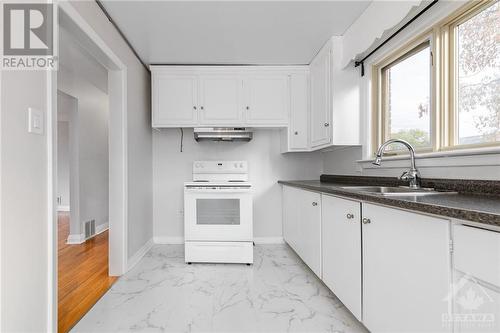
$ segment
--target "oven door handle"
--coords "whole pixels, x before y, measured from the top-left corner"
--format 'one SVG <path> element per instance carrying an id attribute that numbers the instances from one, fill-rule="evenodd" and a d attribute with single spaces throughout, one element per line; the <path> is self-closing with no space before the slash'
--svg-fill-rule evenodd
<path id="1" fill-rule="evenodd" d="M 251 188 L 245 189 L 206 189 L 194 188 L 190 188 L 186 187 L 184 192 L 191 193 L 221 193 L 219 194 L 226 193 L 247 193 L 251 192 Z"/>

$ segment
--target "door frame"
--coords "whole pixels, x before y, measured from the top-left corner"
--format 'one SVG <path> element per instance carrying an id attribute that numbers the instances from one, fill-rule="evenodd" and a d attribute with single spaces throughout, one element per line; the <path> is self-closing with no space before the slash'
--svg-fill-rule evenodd
<path id="1" fill-rule="evenodd" d="M 56 34 L 60 25 L 72 33 L 87 50 L 108 70 L 109 124 L 109 171 L 109 198 L 109 275 L 116 276 L 123 275 L 127 271 L 128 259 L 127 243 L 128 237 L 128 213 L 127 127 L 127 67 L 69 2 L 63 1 L 57 1 L 54 12 Z M 56 206 L 57 184 L 57 71 L 49 71 L 47 75 L 47 93 L 48 111 L 47 115 L 48 165 L 48 218 L 49 222 L 48 239 L 48 264 L 49 268 L 48 277 L 48 312 L 47 331 L 57 331 L 57 281 L 58 277 L 57 260 L 57 210 Z"/>

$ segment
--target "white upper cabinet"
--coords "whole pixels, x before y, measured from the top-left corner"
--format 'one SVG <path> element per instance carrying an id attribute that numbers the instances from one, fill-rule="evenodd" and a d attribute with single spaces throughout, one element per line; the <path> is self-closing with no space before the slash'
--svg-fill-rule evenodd
<path id="1" fill-rule="evenodd" d="M 290 92 L 290 122 L 289 127 L 282 131 L 281 136 L 281 152 L 305 151 L 309 150 L 309 76 L 309 71 L 303 71 L 305 72 L 291 74 L 289 78 Z"/>
<path id="2" fill-rule="evenodd" d="M 333 37 L 324 46 L 309 65 L 291 66 L 151 66 L 152 78 L 152 125 L 157 128 L 210 126 L 255 127 L 281 128 L 281 152 L 313 151 L 335 145 L 359 145 L 359 100 L 356 88 L 358 84 L 357 71 L 340 68 L 339 40 Z"/>
<path id="3" fill-rule="evenodd" d="M 363 323 L 372 332 L 451 332 L 451 328 L 443 324 L 443 317 L 448 314 L 449 306 L 448 297 L 451 277 L 450 266 L 449 234 L 450 222 L 446 220 L 414 213 L 363 203 L 362 231 L 363 253 Z"/>
<path id="4" fill-rule="evenodd" d="M 327 43 L 314 59 L 310 65 L 311 85 L 311 119 L 310 124 L 311 148 L 321 148 L 330 144 L 332 137 L 331 126 L 332 104 L 331 100 L 332 96 L 331 85 L 331 60 L 332 52 L 331 43 Z"/>
<path id="5" fill-rule="evenodd" d="M 236 126 L 241 124 L 242 118 L 242 79 L 237 75 L 201 75 L 199 80 L 200 84 L 200 96 L 199 115 L 200 123 L 204 124 L 217 126 L 222 124 L 226 125 L 230 124 Z"/>
<path id="6" fill-rule="evenodd" d="M 196 124 L 198 120 L 197 117 L 198 105 L 197 101 L 198 91 L 198 80 L 197 76 L 189 74 L 157 74 L 153 76 L 152 88 L 153 126 L 160 126 L 166 124 L 177 127 Z"/>
<path id="7" fill-rule="evenodd" d="M 285 128 L 289 126 L 290 95 L 289 78 L 291 73 L 298 72 L 308 72 L 308 66 L 286 66 L 280 67 L 258 66 L 151 66 L 152 76 L 152 101 L 153 127 L 185 127 L 208 126 L 215 127 L 219 126 L 250 127 L 281 127 Z"/>
<path id="8" fill-rule="evenodd" d="M 260 74 L 258 75 L 251 75 L 244 80 L 244 87 L 247 98 L 245 108 L 245 123 L 249 125 L 258 125 L 265 126 L 282 125 L 286 126 L 289 120 L 288 113 L 289 108 L 288 103 L 289 98 L 288 79 L 288 75 Z"/>

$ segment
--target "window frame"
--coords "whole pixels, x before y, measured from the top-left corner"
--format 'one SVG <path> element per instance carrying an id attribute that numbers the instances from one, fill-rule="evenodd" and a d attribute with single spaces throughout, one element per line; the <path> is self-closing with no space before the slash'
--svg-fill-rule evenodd
<path id="1" fill-rule="evenodd" d="M 373 113 L 373 133 L 374 153 L 381 144 L 389 139 L 388 117 L 388 113 L 386 101 L 387 96 L 386 91 L 387 85 L 385 71 L 388 67 L 399 63 L 414 55 L 428 46 L 430 49 L 430 85 L 429 98 L 430 108 L 429 112 L 430 122 L 429 134 L 431 143 L 430 147 L 421 148 L 415 149 L 419 152 L 432 152 L 436 143 L 436 131 L 435 108 L 432 106 L 435 104 L 434 91 L 434 78 L 435 74 L 434 67 L 434 53 L 435 43 L 431 29 L 415 38 L 387 56 L 381 61 L 372 66 L 372 76 L 373 80 L 372 91 L 373 101 L 372 105 Z M 386 155 L 392 155 L 409 154 L 406 149 L 386 151 Z"/>
<path id="2" fill-rule="evenodd" d="M 443 65 L 441 69 L 443 77 L 447 80 L 447 88 L 444 92 L 444 97 L 447 101 L 443 108 L 443 112 L 447 121 L 442 125 L 447 127 L 443 129 L 447 136 L 443 138 L 442 150 L 452 150 L 476 148 L 500 146 L 500 141 L 492 142 L 485 142 L 474 144 L 458 144 L 458 129 L 459 125 L 458 120 L 458 95 L 457 97 L 458 73 L 457 49 L 456 40 L 457 42 L 456 28 L 461 24 L 467 21 L 489 7 L 495 4 L 497 0 L 489 0 L 485 1 L 478 1 L 463 7 L 443 24 L 439 27 L 443 42 L 441 46 L 446 51 L 447 55 L 443 60 Z"/>
<path id="3" fill-rule="evenodd" d="M 426 153 L 490 147 L 500 147 L 500 141 L 474 144 L 458 144 L 458 120 L 456 102 L 456 72 L 456 27 L 490 6 L 495 4 L 499 0 L 482 0 L 468 3 L 394 51 L 390 52 L 379 61 L 372 65 L 371 97 L 372 123 L 371 151 L 374 155 L 377 149 L 387 138 L 386 110 L 384 106 L 386 96 L 385 92 L 384 77 L 382 71 L 385 67 L 403 60 L 417 52 L 418 47 L 428 42 L 430 46 L 431 57 L 430 96 L 430 119 L 431 123 L 430 132 L 431 147 L 416 149 L 419 153 Z M 386 153 L 390 155 L 401 155 L 408 154 L 408 150 L 395 150 Z"/>

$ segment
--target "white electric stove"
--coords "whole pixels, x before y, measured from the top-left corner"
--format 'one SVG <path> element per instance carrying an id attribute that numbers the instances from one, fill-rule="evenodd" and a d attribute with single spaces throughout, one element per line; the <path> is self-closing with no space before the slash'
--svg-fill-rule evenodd
<path id="1" fill-rule="evenodd" d="M 246 161 L 194 161 L 193 166 L 193 182 L 185 182 L 184 191 L 185 250 L 185 259 L 186 263 L 201 262 L 224 263 L 244 263 L 249 264 L 253 263 L 253 244 L 252 187 L 248 180 L 248 165 Z"/>

